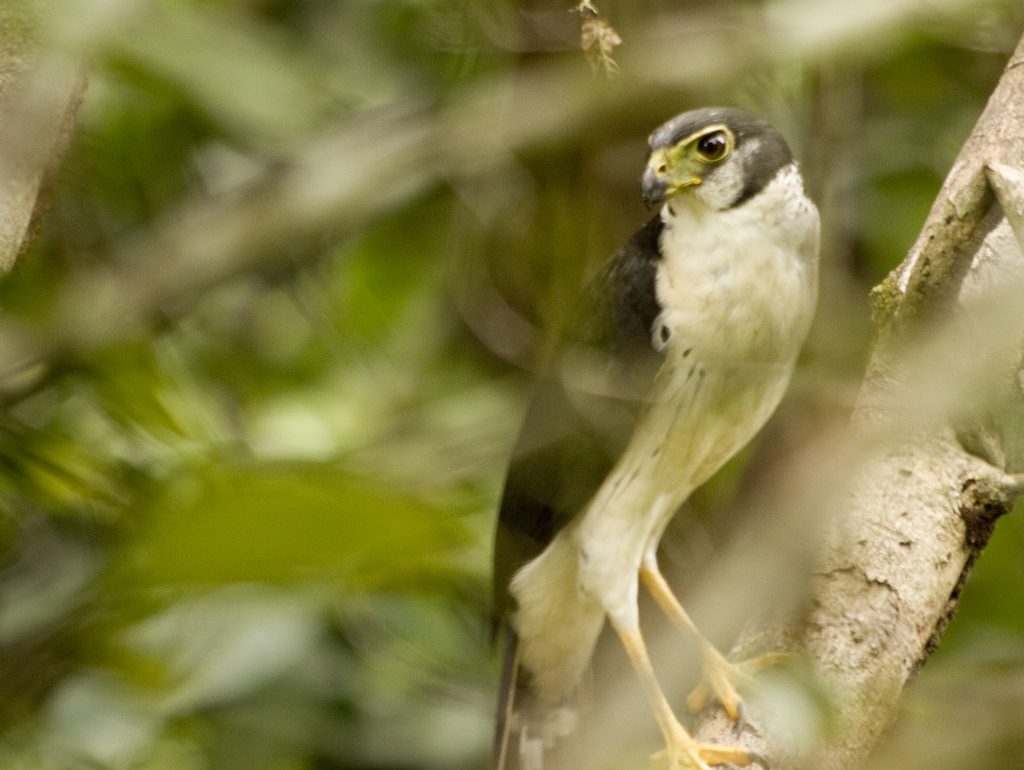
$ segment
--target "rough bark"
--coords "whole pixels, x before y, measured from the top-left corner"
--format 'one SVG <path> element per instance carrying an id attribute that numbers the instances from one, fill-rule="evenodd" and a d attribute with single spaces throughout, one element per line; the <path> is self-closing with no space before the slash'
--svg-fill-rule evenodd
<path id="1" fill-rule="evenodd" d="M 880 329 L 847 439 L 862 448 L 850 492 L 844 496 L 817 558 L 810 598 L 798 621 L 780 629 L 748 628 L 738 646 L 742 649 L 765 647 L 765 638 L 780 639 L 807 658 L 831 694 L 835 730 L 812 746 L 796 746 L 756 723 L 739 736 L 740 743 L 767 756 L 774 770 L 803 767 L 830 770 L 860 766 L 893 718 L 903 688 L 935 648 L 958 603 L 963 582 L 990 537 L 996 518 L 1010 509 L 1021 484 L 1013 472 L 1020 467 L 1022 388 L 1020 356 L 1024 327 L 1017 309 L 994 310 L 1006 285 L 1020 289 L 1024 265 L 1020 237 L 1024 229 L 1024 44 L 1022 40 L 941 190 L 918 239 L 902 265 L 874 291 Z M 736 744 L 736 727 L 718 712 L 705 718 L 697 734 L 701 741 Z M 965 413 L 957 409 L 962 398 L 984 390 L 984 404 Z"/>
<path id="2" fill-rule="evenodd" d="M 41 60 L 35 41 L 35 10 L 32 4 L 14 2 L 0 9 L 0 273 L 8 272 L 33 238 L 46 205 L 49 182 L 72 136 L 75 116 L 84 86 L 81 76 L 61 62 Z"/>

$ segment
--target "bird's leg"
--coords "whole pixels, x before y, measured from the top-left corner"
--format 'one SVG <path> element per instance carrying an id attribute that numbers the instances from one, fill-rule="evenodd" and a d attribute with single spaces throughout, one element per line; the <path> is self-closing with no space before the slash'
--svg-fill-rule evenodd
<path id="1" fill-rule="evenodd" d="M 730 662 L 702 635 L 677 599 L 660 571 L 655 555 L 648 553 L 643 560 L 640 573 L 641 580 L 664 612 L 677 628 L 696 637 L 700 646 L 703 662 L 702 679 L 686 700 L 691 711 L 700 711 L 713 695 L 719 701 L 730 718 L 737 721 L 743 717 L 743 703 L 738 689 L 751 687 L 754 683 L 754 675 L 763 669 L 783 663 L 789 657 L 782 653 L 764 655 L 736 664 Z"/>
<path id="2" fill-rule="evenodd" d="M 710 765 L 729 764 L 746 767 L 758 758 L 740 747 L 735 747 L 699 744 L 677 720 L 658 683 L 635 617 L 619 618 L 609 615 L 610 622 L 618 635 L 635 670 L 666 743 L 664 755 L 667 759 L 670 770 L 710 770 Z"/>

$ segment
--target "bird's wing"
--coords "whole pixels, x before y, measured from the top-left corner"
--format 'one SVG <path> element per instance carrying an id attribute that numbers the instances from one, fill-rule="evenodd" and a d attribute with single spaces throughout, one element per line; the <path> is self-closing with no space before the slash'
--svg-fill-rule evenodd
<path id="1" fill-rule="evenodd" d="M 495 631 L 508 633 L 499 701 L 495 755 L 502 755 L 514 699 L 524 683 L 517 688 L 516 641 L 508 623 L 512 608 L 508 588 L 512 577 L 519 568 L 540 554 L 557 533 L 582 510 L 614 465 L 630 437 L 661 360 L 652 343 L 651 329 L 660 309 L 654 292 L 659 253 L 658 241 L 663 226 L 660 217 L 655 217 L 620 249 L 588 287 L 573 324 L 548 370 L 540 379 L 515 446 L 506 479 L 496 528 L 493 567 L 493 618 Z"/>

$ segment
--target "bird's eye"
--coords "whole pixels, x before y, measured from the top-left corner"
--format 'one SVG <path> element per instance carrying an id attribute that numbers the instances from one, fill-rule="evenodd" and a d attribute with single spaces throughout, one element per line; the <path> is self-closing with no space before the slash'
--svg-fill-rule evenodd
<path id="1" fill-rule="evenodd" d="M 715 131 L 702 136 L 697 143 L 697 151 L 704 160 L 709 161 L 717 161 L 722 159 L 728 151 L 729 145 L 727 137 L 724 131 Z"/>

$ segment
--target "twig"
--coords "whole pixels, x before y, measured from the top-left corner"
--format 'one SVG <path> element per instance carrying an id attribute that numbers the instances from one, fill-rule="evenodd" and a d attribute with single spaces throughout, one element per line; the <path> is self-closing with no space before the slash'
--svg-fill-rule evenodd
<path id="1" fill-rule="evenodd" d="M 615 74 L 620 70 L 612 55 L 614 49 L 622 43 L 622 39 L 612 25 L 606 20 L 589 0 L 581 0 L 574 10 L 581 16 L 581 47 L 588 61 L 595 71 L 602 71 L 607 77 Z"/>

